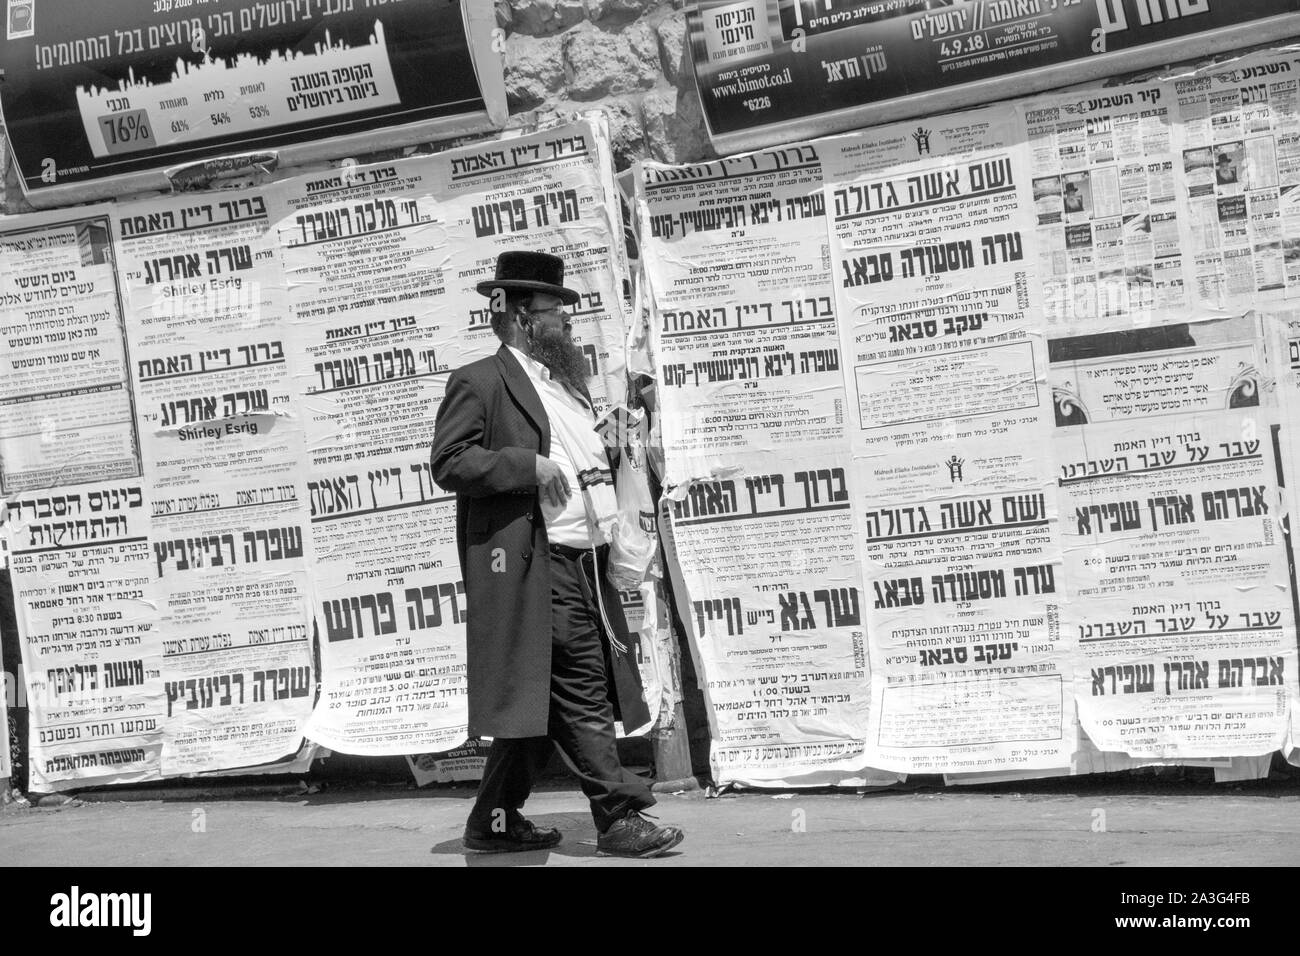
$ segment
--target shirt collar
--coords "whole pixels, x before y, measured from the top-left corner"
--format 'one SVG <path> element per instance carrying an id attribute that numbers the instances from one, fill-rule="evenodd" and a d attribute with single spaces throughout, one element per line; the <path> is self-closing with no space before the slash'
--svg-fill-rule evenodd
<path id="1" fill-rule="evenodd" d="M 559 387 L 564 393 L 573 397 L 582 407 L 586 408 L 594 413 L 594 409 L 589 405 L 585 397 L 577 393 L 570 387 L 554 381 L 548 368 L 512 345 L 505 346 L 517 359 L 529 377 L 536 381 L 550 383 Z"/>
<path id="2" fill-rule="evenodd" d="M 508 349 L 516 358 L 529 376 L 534 379 L 544 381 L 550 381 L 551 377 L 548 368 L 512 345 L 506 345 Z"/>

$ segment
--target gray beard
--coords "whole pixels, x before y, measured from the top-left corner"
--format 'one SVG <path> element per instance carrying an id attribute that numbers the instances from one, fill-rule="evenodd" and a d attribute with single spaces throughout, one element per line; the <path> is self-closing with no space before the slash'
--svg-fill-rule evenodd
<path id="1" fill-rule="evenodd" d="M 586 357 L 582 351 L 563 330 L 538 330 L 530 337 L 531 357 L 541 363 L 550 371 L 552 378 L 567 385 L 580 393 L 585 390 L 585 384 L 591 376 L 590 366 Z"/>

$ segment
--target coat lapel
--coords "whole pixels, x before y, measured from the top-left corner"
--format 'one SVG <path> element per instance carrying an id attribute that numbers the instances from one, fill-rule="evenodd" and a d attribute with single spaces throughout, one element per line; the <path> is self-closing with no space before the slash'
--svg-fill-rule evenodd
<path id="1" fill-rule="evenodd" d="M 540 437 L 539 454 L 548 458 L 550 441 L 549 421 L 536 390 L 530 379 L 513 354 L 504 345 L 499 348 L 496 357 L 503 380 L 512 396 L 536 428 Z"/>

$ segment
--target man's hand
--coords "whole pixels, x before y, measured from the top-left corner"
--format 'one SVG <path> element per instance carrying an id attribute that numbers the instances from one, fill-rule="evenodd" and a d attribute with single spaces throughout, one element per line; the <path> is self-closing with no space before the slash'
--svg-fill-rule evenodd
<path id="1" fill-rule="evenodd" d="M 562 471 L 557 464 L 548 458 L 536 455 L 536 474 L 538 489 L 543 502 L 562 508 L 566 505 L 570 494 L 569 484 Z"/>

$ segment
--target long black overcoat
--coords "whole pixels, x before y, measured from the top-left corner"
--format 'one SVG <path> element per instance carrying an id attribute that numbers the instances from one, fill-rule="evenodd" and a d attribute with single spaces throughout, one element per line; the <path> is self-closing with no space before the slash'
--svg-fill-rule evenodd
<path id="1" fill-rule="evenodd" d="M 430 460 L 435 482 L 457 494 L 457 542 L 468 607 L 467 633 L 468 729 L 469 736 L 527 737 L 547 735 L 552 634 L 549 544 L 537 486 L 535 455 L 550 455 L 550 424 L 535 388 L 516 358 L 503 345 L 496 354 L 453 371 L 437 416 Z M 611 701 L 630 729 L 649 720 L 635 660 L 636 642 L 630 637 L 616 590 L 601 575 L 602 593 L 609 624 L 630 653 L 608 653 Z"/>

